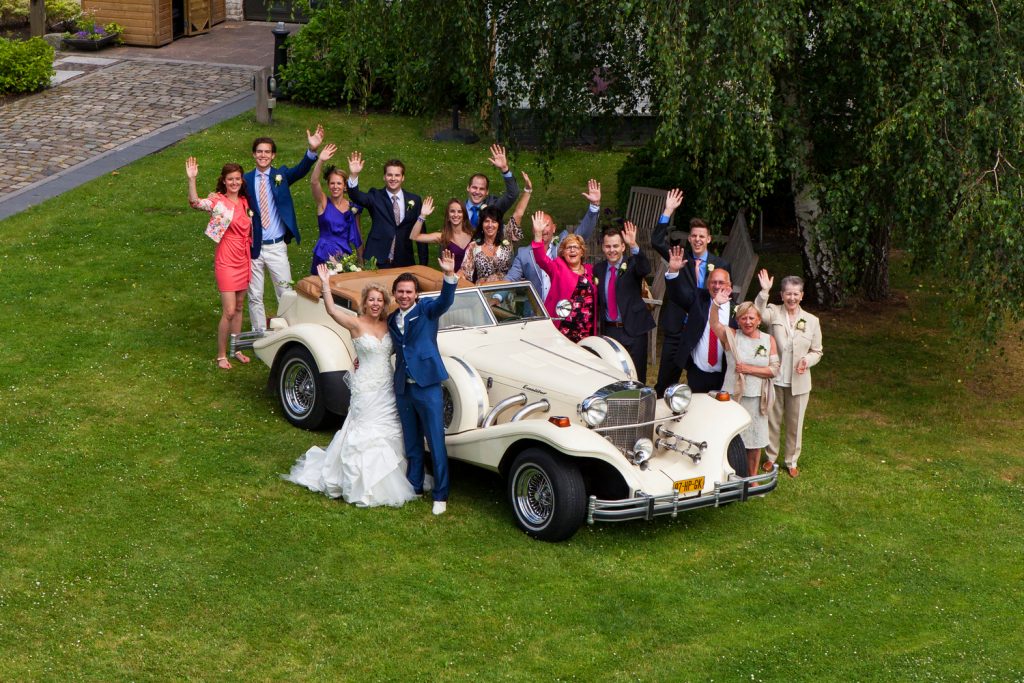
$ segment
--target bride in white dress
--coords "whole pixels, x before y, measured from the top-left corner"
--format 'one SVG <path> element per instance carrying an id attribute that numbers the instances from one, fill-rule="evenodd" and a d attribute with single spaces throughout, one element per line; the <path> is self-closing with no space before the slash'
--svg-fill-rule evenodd
<path id="1" fill-rule="evenodd" d="M 349 412 L 342 427 L 325 450 L 315 446 L 309 449 L 283 478 L 334 498 L 342 497 L 348 502 L 361 507 L 384 505 L 398 507 L 417 496 L 407 479 L 402 434 L 393 389 L 393 373 L 390 362 L 392 344 L 386 321 L 389 294 L 377 284 L 366 285 L 362 293 L 361 313 L 358 317 L 345 314 L 336 308 L 330 295 L 329 272 L 323 263 L 318 267 L 327 313 L 351 333 L 359 361 L 358 369 L 349 375 L 348 382 L 351 392 Z"/>

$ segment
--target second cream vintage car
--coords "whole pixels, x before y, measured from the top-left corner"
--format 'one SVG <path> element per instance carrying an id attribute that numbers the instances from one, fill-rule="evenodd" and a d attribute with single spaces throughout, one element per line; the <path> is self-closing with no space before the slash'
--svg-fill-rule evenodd
<path id="1" fill-rule="evenodd" d="M 443 385 L 448 457 L 492 470 L 506 479 L 509 501 L 517 524 L 529 535 L 551 542 L 570 538 L 583 523 L 644 519 L 761 496 L 776 488 L 777 471 L 740 477 L 731 463 L 745 468 L 745 452 L 739 437 L 750 419 L 739 403 L 706 395 L 692 395 L 685 383 L 671 387 L 663 400 L 638 381 L 630 358 L 614 340 L 592 336 L 575 345 L 559 333 L 529 282 L 459 287 L 452 308 L 441 318 L 438 345 L 450 377 Z M 325 313 L 318 278 L 308 276 L 282 297 L 278 314 L 265 336 L 242 335 L 235 342 L 240 349 L 250 347 L 270 369 L 269 386 L 278 397 L 286 419 L 296 426 L 313 429 L 346 413 L 349 397 L 344 378 L 353 368 L 355 353 L 349 334 Z M 424 297 L 435 296 L 441 282 L 440 272 L 420 267 L 332 275 L 331 287 L 336 303 L 354 312 L 363 284 L 375 280 L 389 289 L 396 275 L 409 269 L 420 279 Z"/>

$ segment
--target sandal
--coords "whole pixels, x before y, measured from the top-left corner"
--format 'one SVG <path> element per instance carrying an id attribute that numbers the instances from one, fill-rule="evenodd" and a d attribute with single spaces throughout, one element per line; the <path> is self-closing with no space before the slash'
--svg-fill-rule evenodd
<path id="1" fill-rule="evenodd" d="M 233 355 L 237 360 L 243 364 L 247 364 L 250 363 L 250 358 L 245 355 L 242 351 L 236 351 Z"/>
<path id="2" fill-rule="evenodd" d="M 232 366 L 226 357 L 219 357 L 215 361 L 220 369 L 224 370 L 228 370 L 232 369 Z"/>

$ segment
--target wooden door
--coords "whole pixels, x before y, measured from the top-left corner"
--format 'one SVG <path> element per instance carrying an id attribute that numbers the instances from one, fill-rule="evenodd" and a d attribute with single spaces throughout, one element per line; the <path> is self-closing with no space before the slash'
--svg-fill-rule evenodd
<path id="1" fill-rule="evenodd" d="M 212 18 L 211 5 L 210 0 L 186 0 L 185 11 L 186 12 L 185 31 L 186 35 L 195 35 L 205 33 L 210 30 Z"/>

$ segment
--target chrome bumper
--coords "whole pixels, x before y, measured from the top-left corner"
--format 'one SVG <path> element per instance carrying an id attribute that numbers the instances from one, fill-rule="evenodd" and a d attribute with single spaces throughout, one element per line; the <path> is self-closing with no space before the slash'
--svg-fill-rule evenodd
<path id="1" fill-rule="evenodd" d="M 770 472 L 717 484 L 712 492 L 681 497 L 677 492 L 658 496 L 642 495 L 634 498 L 615 500 L 600 500 L 593 496 L 589 498 L 587 512 L 587 523 L 622 521 L 637 519 L 650 520 L 657 516 L 669 515 L 674 518 L 679 512 L 706 507 L 717 507 L 726 503 L 744 501 L 751 497 L 764 495 L 774 490 L 777 485 L 779 469 L 777 463 Z"/>
<path id="2" fill-rule="evenodd" d="M 229 356 L 233 356 L 237 351 L 249 349 L 253 348 L 254 341 L 265 336 L 265 332 L 259 332 L 254 331 L 250 332 L 230 334 L 229 351 Z"/>

